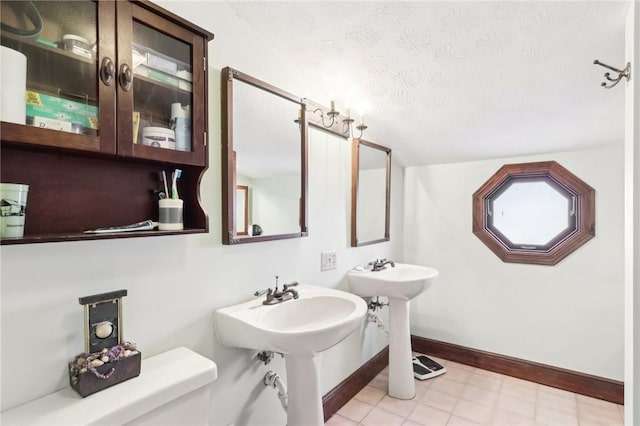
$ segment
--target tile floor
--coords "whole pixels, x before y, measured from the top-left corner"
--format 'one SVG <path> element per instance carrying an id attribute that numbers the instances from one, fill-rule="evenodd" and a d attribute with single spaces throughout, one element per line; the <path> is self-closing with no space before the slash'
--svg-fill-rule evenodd
<path id="1" fill-rule="evenodd" d="M 393 426 L 397 425 L 410 426 L 422 425 L 435 426 L 455 425 L 536 426 L 570 426 L 623 425 L 623 406 L 476 368 L 432 357 L 447 368 L 446 374 L 424 381 L 416 381 L 416 396 L 411 400 L 399 400 L 387 396 L 388 368 L 384 370 L 324 424 L 327 426 Z"/>

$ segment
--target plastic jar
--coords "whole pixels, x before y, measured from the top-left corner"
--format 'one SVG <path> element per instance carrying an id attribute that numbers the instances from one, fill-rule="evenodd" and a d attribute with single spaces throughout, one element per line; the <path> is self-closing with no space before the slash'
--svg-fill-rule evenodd
<path id="1" fill-rule="evenodd" d="M 62 38 L 62 48 L 65 50 L 84 57 L 91 58 L 93 57 L 93 52 L 92 52 L 90 44 L 88 40 L 80 36 L 73 34 L 65 34 Z"/>
<path id="2" fill-rule="evenodd" d="M 171 129 L 160 127 L 144 127 L 142 133 L 142 141 L 143 145 L 161 148 L 170 149 L 176 149 L 175 136 L 175 131 Z"/>

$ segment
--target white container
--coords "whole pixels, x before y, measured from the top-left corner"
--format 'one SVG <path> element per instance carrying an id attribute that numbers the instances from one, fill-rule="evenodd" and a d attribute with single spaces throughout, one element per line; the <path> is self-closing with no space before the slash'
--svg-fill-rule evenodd
<path id="1" fill-rule="evenodd" d="M 181 103 L 173 103 L 171 106 L 171 117 L 172 127 L 175 131 L 176 149 L 182 151 L 191 151 L 191 113 L 189 104 L 183 107 Z"/>
<path id="2" fill-rule="evenodd" d="M 161 148 L 170 149 L 176 149 L 175 135 L 175 131 L 171 129 L 159 127 L 145 127 L 142 132 L 142 142 L 144 145 Z"/>
<path id="3" fill-rule="evenodd" d="M 27 197 L 29 185 L 10 183 L 0 183 L 0 238 L 22 238 L 24 234 L 24 227 L 26 212 Z"/>
<path id="4" fill-rule="evenodd" d="M 161 231 L 174 231 L 183 230 L 183 199 L 159 199 L 159 212 L 158 229 Z"/>
<path id="5" fill-rule="evenodd" d="M 0 120 L 24 125 L 26 121 L 26 103 L 25 99 L 26 85 L 27 59 L 25 55 L 15 50 L 1 46 L 0 53 L 0 96 L 1 100 L 0 105 Z"/>
<path id="6" fill-rule="evenodd" d="M 74 54 L 88 58 L 93 58 L 93 53 L 91 47 L 88 40 L 80 36 L 73 34 L 65 34 L 62 38 L 62 46 L 64 50 L 74 53 Z"/>

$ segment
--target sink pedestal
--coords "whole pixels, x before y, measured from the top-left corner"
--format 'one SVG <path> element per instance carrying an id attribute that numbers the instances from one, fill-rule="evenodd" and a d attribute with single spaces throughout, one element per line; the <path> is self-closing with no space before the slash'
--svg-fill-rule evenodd
<path id="1" fill-rule="evenodd" d="M 389 298 L 389 376 L 388 395 L 400 399 L 412 399 L 415 395 L 415 384 L 413 372 L 412 356 L 410 336 L 409 311 L 410 300 L 425 292 L 432 284 L 438 276 L 438 271 L 433 268 L 417 265 L 395 263 L 395 267 L 388 266 L 384 269 L 375 271 L 356 268 L 348 273 L 351 290 L 356 294 L 364 298 L 381 296 Z"/>
<path id="2" fill-rule="evenodd" d="M 400 399 L 412 399 L 415 395 L 415 381 L 413 373 L 411 344 L 410 337 L 409 310 L 410 301 L 396 298 L 388 298 L 389 304 L 389 377 L 388 392 L 389 396 Z"/>
<path id="3" fill-rule="evenodd" d="M 287 354 L 284 356 L 287 376 L 287 391 L 288 397 L 287 420 L 287 426 L 320 426 L 324 425 L 324 419 L 322 403 L 322 398 L 319 379 L 319 368 L 320 364 L 318 355 L 297 355 Z"/>

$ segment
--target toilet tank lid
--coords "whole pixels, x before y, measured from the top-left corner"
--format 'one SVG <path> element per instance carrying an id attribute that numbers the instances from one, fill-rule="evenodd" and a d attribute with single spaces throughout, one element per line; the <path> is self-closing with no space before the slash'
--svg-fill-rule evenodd
<path id="1" fill-rule="evenodd" d="M 84 398 L 68 387 L 62 390 L 2 413 L 0 424 L 9 425 L 62 425 L 121 424 L 126 423 L 196 389 L 207 386 L 217 378 L 217 367 L 214 362 L 184 347 L 179 347 L 143 360 L 139 376 Z"/>

